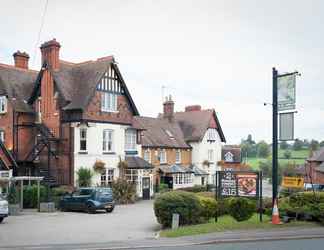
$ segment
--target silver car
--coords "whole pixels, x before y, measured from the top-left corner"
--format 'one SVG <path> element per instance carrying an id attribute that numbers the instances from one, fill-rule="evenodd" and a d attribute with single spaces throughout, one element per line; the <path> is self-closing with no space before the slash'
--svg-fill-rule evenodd
<path id="1" fill-rule="evenodd" d="M 5 219 L 3 218 L 7 217 L 9 212 L 8 207 L 8 203 L 1 195 L 0 193 L 0 223 Z"/>

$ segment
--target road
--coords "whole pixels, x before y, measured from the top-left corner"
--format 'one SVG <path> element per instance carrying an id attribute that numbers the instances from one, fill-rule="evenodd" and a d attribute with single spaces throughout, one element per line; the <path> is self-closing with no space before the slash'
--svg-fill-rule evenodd
<path id="1" fill-rule="evenodd" d="M 141 201 L 134 204 L 116 206 L 115 210 L 111 213 L 104 213 L 90 214 L 79 212 L 63 212 L 49 213 L 25 212 L 24 215 L 8 217 L 0 226 L 0 250 L 2 246 L 12 247 L 34 245 L 75 244 L 102 243 L 105 242 L 144 239 L 153 239 L 156 232 L 160 227 L 155 218 L 153 208 L 153 201 Z"/>
<path id="2" fill-rule="evenodd" d="M 163 250 L 198 250 L 196 249 L 203 250 L 322 250 L 324 245 L 324 239 L 308 239 L 306 240 L 296 240 L 274 241 L 253 242 L 243 243 L 235 243 L 217 244 L 199 245 L 176 247 L 148 248 L 144 248 L 147 250 L 156 250 L 154 249 Z"/>

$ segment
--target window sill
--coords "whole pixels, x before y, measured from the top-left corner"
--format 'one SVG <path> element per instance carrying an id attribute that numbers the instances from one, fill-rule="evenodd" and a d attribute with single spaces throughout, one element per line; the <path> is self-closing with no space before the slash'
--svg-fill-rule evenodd
<path id="1" fill-rule="evenodd" d="M 101 112 L 106 113 L 119 113 L 119 111 L 117 110 L 101 110 Z"/>
<path id="2" fill-rule="evenodd" d="M 117 153 L 113 152 L 102 152 L 102 154 L 107 155 L 115 155 Z"/>
<path id="3" fill-rule="evenodd" d="M 8 112 L 6 111 L 0 111 L 0 114 L 6 114 Z"/>
<path id="4" fill-rule="evenodd" d="M 88 154 L 88 152 L 86 151 L 79 151 L 78 154 Z"/>

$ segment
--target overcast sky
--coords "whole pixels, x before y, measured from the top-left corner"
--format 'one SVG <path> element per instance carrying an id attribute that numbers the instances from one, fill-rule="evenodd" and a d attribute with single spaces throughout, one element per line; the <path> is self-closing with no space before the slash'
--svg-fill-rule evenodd
<path id="1" fill-rule="evenodd" d="M 12 53 L 19 49 L 30 54 L 30 64 L 32 68 L 40 69 L 40 54 L 38 48 L 42 42 L 55 38 L 62 44 L 60 58 L 75 62 L 90 60 L 109 55 L 114 55 L 141 115 L 148 116 L 155 116 L 162 111 L 162 85 L 166 86 L 164 93 L 172 95 L 175 102 L 175 109 L 180 112 L 186 105 L 199 104 L 204 108 L 215 108 L 227 139 L 228 143 L 238 143 L 250 133 L 258 140 L 271 140 L 271 106 L 263 107 L 263 102 L 271 102 L 271 70 L 274 65 L 281 72 L 298 71 L 303 75 L 297 78 L 297 94 L 296 137 L 324 140 L 324 77 L 322 73 L 324 64 L 324 1 L 299 1 L 223 0 L 197 1 L 163 0 L 148 1 L 124 0 L 49 0 L 43 28 L 38 45 L 37 39 L 46 0 L 1 0 L 0 13 L 0 62 L 13 64 Z"/>

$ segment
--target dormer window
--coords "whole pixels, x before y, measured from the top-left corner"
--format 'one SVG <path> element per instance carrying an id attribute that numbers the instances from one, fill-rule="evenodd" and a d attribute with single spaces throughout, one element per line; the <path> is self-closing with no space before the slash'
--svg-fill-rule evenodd
<path id="1" fill-rule="evenodd" d="M 217 130 L 214 128 L 209 128 L 207 131 L 207 141 L 216 141 L 217 135 Z"/>
<path id="2" fill-rule="evenodd" d="M 117 101 L 118 95 L 114 93 L 104 92 L 103 91 L 101 98 L 101 110 L 105 112 L 117 112 Z"/>
<path id="3" fill-rule="evenodd" d="M 0 96 L 0 113 L 6 113 L 7 111 L 7 100 L 6 96 Z"/>

